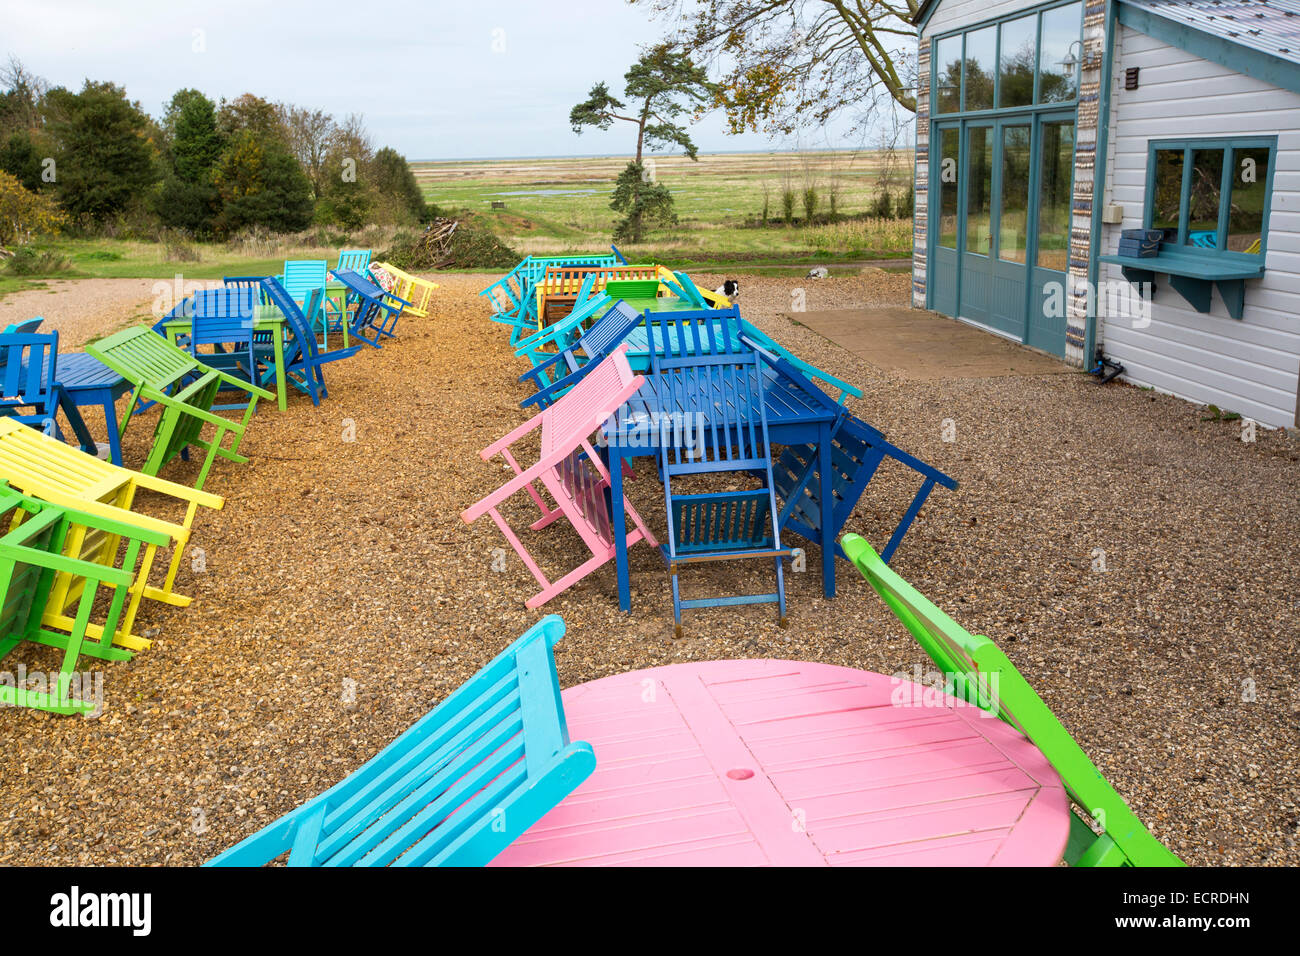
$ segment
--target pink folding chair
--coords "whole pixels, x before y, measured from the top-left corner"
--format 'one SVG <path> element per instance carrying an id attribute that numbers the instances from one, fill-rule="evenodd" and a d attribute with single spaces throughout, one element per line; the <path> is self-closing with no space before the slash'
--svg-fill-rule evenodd
<path id="1" fill-rule="evenodd" d="M 485 462 L 500 453 L 516 475 L 498 490 L 461 512 L 467 525 L 485 513 L 489 514 L 543 589 L 526 601 L 527 608 L 539 607 L 615 557 L 611 515 L 605 493 L 609 486 L 609 473 L 588 438 L 640 388 L 644 380 L 630 371 L 626 344 L 607 357 L 557 402 L 480 453 Z M 500 503 L 525 488 L 543 516 L 529 527 L 539 531 L 561 517 L 566 517 L 591 551 L 592 557 L 556 581 L 548 579 L 498 510 Z M 520 467 L 511 451 L 511 445 L 541 426 L 540 460 L 526 469 Z M 628 547 L 643 540 L 655 547 L 657 542 L 626 497 L 622 503 L 635 527 L 627 536 Z M 550 508 L 533 483 L 540 482 L 557 504 Z"/>

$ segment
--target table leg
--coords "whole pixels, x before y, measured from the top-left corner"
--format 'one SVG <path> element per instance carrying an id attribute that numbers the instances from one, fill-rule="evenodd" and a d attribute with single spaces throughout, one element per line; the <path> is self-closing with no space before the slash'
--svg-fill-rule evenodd
<path id="1" fill-rule="evenodd" d="M 615 435 L 610 443 L 606 445 L 606 462 L 610 477 L 610 503 L 620 610 L 627 612 L 631 611 L 630 578 L 628 564 L 626 533 L 626 515 L 624 507 L 623 476 L 624 457 L 622 449 L 623 443 L 619 436 Z"/>
<path id="2" fill-rule="evenodd" d="M 275 339 L 274 357 L 275 364 L 279 410 L 284 412 L 287 408 L 286 378 L 284 356 L 284 337 L 282 328 L 277 328 L 274 333 Z M 257 375 L 253 375 L 254 381 Z"/>
<path id="3" fill-rule="evenodd" d="M 58 392 L 57 404 L 62 409 L 83 451 L 92 455 L 97 452 L 97 445 L 90 434 L 78 409 L 65 389 L 56 385 Z"/>
<path id="4" fill-rule="evenodd" d="M 830 423 L 823 423 L 819 429 L 819 443 L 818 447 L 820 482 L 822 571 L 824 596 L 832 599 L 835 595 L 835 543 L 832 444 Z"/>
<path id="5" fill-rule="evenodd" d="M 114 397 L 110 391 L 103 395 L 102 402 L 104 412 L 110 450 L 110 456 L 112 463 L 120 467 L 123 467 L 119 429 L 117 421 Z"/>

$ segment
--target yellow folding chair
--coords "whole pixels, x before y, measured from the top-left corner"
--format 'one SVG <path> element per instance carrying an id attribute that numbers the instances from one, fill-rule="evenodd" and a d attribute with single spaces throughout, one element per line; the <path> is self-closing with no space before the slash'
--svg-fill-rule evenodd
<path id="1" fill-rule="evenodd" d="M 429 304 L 432 291 L 440 287 L 439 284 L 417 277 L 388 263 L 375 263 L 375 268 L 381 269 L 394 277 L 396 283 L 390 293 L 411 303 L 403 308 L 403 314 L 410 314 L 420 317 L 427 317 L 429 313 Z"/>
<path id="2" fill-rule="evenodd" d="M 11 419 L 0 417 L 0 477 L 20 492 L 51 503 L 168 535 L 173 553 L 161 586 L 150 585 L 149 578 L 158 545 L 149 542 L 132 585 L 128 604 L 111 638 L 113 643 L 131 650 L 146 650 L 151 642 L 131 632 L 142 597 L 179 607 L 187 606 L 192 598 L 174 592 L 174 584 L 199 506 L 222 509 L 223 497 L 110 464 Z M 65 556 L 114 567 L 121 537 L 74 523 L 68 533 L 64 549 Z M 50 627 L 69 628 L 74 620 L 65 612 L 78 600 L 86 578 L 64 573 L 57 575 L 43 621 Z M 139 512 L 136 492 L 143 489 L 184 504 L 184 517 L 179 523 Z M 98 624 L 86 626 L 86 636 L 95 640 L 106 640 Z"/>

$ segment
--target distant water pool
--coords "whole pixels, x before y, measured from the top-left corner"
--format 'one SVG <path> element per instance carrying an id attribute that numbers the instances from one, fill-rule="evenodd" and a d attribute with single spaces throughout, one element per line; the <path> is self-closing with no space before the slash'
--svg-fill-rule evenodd
<path id="1" fill-rule="evenodd" d="M 553 196 L 576 195 L 590 195 L 599 192 L 594 189 L 537 189 L 533 190 L 522 190 L 491 193 L 486 195 L 497 196 Z"/>

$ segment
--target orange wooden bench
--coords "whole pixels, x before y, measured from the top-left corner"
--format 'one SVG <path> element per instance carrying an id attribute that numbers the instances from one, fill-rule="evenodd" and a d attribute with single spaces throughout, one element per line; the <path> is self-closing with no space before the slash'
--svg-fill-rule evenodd
<path id="1" fill-rule="evenodd" d="M 657 265 L 646 265 L 590 266 L 550 266 L 536 288 L 539 329 L 543 329 L 571 313 L 583 284 L 588 277 L 592 277 L 591 294 L 602 291 L 608 281 L 615 280 L 658 279 Z"/>

